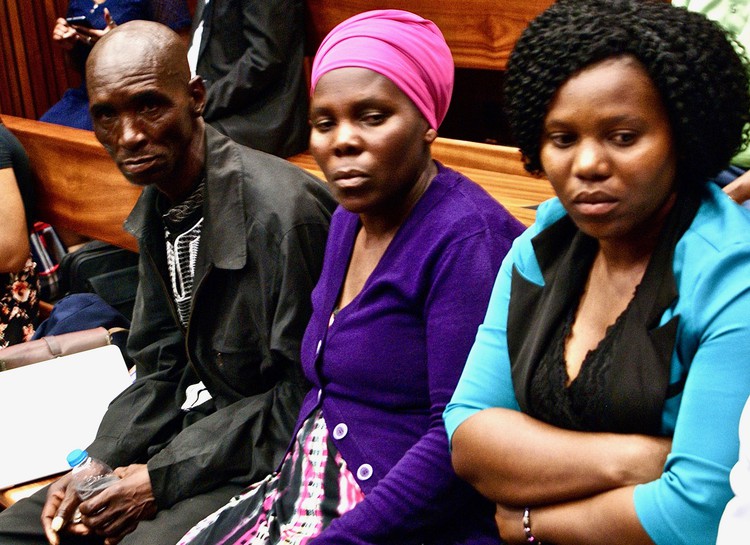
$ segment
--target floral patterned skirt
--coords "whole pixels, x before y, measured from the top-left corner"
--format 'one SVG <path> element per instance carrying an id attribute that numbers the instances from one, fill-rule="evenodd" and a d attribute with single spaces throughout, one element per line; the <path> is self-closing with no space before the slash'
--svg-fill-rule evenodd
<path id="1" fill-rule="evenodd" d="M 30 256 L 23 270 L 17 273 L 8 273 L 0 274 L 0 284 L 2 288 L 0 295 L 0 348 L 30 340 L 33 335 L 38 313 L 38 281 L 35 264 Z"/>
<path id="2" fill-rule="evenodd" d="M 353 508 L 364 496 L 342 457 L 329 439 L 327 426 L 320 410 L 307 419 L 296 436 L 293 448 L 286 456 L 278 472 L 270 475 L 230 500 L 228 504 L 201 521 L 180 540 L 179 545 L 302 545 L 314 538 L 334 519 Z"/>

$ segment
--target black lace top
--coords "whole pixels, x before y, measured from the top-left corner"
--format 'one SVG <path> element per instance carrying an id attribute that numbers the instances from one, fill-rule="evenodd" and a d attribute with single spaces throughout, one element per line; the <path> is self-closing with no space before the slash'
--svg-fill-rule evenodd
<path id="1" fill-rule="evenodd" d="M 533 411 L 543 420 L 556 426 L 572 430 L 601 431 L 609 430 L 610 424 L 609 390 L 610 374 L 616 355 L 613 350 L 614 340 L 622 329 L 623 319 L 630 308 L 630 304 L 626 309 L 606 331 L 605 335 L 596 348 L 588 352 L 581 366 L 578 376 L 567 386 L 568 376 L 564 354 L 565 342 L 571 332 L 577 308 L 572 308 L 551 339 L 549 348 L 543 356 L 531 381 L 529 401 Z"/>
<path id="2" fill-rule="evenodd" d="M 533 238 L 535 254 L 545 281 L 543 286 L 529 281 L 514 270 L 512 275 L 508 322 L 508 348 L 515 393 L 521 410 L 538 419 L 564 429 L 634 433 L 661 434 L 664 401 L 681 392 L 684 382 L 670 383 L 670 369 L 679 316 L 674 316 L 664 323 L 660 323 L 664 313 L 678 296 L 672 265 L 674 248 L 693 219 L 701 198 L 698 193 L 681 194 L 666 219 L 650 261 L 628 307 L 607 330 L 599 345 L 585 356 L 578 376 L 568 386 L 564 352 L 565 340 L 568 336 L 598 248 L 598 242 L 580 232 L 569 217 L 565 216 Z"/>

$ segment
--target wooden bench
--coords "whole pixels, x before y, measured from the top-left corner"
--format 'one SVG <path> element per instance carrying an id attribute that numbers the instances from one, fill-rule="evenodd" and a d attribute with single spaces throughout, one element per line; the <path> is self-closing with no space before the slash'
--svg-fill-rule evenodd
<path id="1" fill-rule="evenodd" d="M 479 184 L 491 195 L 502 204 L 517 218 L 528 227 L 534 222 L 536 206 L 554 195 L 546 178 L 534 177 L 524 170 L 520 157 L 520 152 L 515 148 L 442 138 L 438 138 L 432 146 L 432 157 L 445 165 L 461 172 Z M 288 159 L 293 163 L 323 179 L 322 173 L 309 153 L 303 153 Z"/>
<path id="2" fill-rule="evenodd" d="M 97 239 L 136 251 L 136 241 L 122 229 L 122 224 L 142 190 L 127 182 L 91 132 L 54 125 L 2 114 L 3 122 L 21 141 L 30 157 L 36 190 L 36 218 L 87 238 Z M 323 38 L 335 25 L 352 15 L 370 9 L 388 8 L 407 9 L 432 20 L 440 27 L 452 51 L 456 67 L 485 70 L 504 70 L 515 41 L 529 21 L 555 0 L 507 0 L 500 4 L 492 0 L 465 0 L 459 4 L 426 0 L 393 0 L 386 2 L 367 0 L 307 0 L 308 55 L 312 55 Z M 534 221 L 536 205 L 554 195 L 546 180 L 530 176 L 523 168 L 518 150 L 514 148 L 438 138 L 433 147 L 433 156 L 445 165 L 462 172 L 482 186 L 524 224 L 529 225 Z M 47 481 L 0 492 L 0 506 L 7 506 L 32 492 Z M 290 158 L 291 162 L 321 178 L 321 172 L 308 152 Z"/>
<path id="3" fill-rule="evenodd" d="M 127 182 L 108 155 L 91 132 L 10 116 L 2 116 L 3 123 L 18 137 L 30 156 L 37 195 L 37 219 L 68 229 L 78 234 L 137 251 L 136 241 L 122 229 L 122 224 L 137 200 L 141 189 Z M 514 148 L 439 138 L 433 144 L 433 156 L 444 164 L 464 173 L 483 187 L 526 225 L 533 223 L 535 206 L 553 195 L 551 188 L 545 179 L 531 176 L 523 168 L 518 150 Z M 308 152 L 290 158 L 291 162 L 321 178 L 322 173 Z"/>
<path id="4" fill-rule="evenodd" d="M 133 207 L 142 189 L 128 183 L 92 132 L 15 117 L 2 115 L 3 123 L 19 138 L 30 158 L 35 185 L 36 201 L 36 220 L 41 220 L 87 237 L 100 240 L 136 251 L 137 244 L 134 238 L 122 230 L 122 223 Z"/>
<path id="5" fill-rule="evenodd" d="M 65 228 L 84 236 L 105 241 L 132 250 L 137 250 L 136 241 L 122 229 L 122 224 L 142 190 L 126 181 L 92 132 L 79 130 L 26 119 L 3 115 L 1 120 L 20 140 L 30 157 L 36 192 L 37 219 Z M 446 165 L 463 172 L 483 187 L 526 225 L 530 225 L 534 219 L 536 205 L 553 195 L 547 180 L 530 176 L 523 168 L 518 149 L 439 138 L 433 145 L 433 156 Z M 51 481 L 48 479 L 0 491 L 0 508 L 9 506 Z M 310 155 L 305 153 L 291 158 L 291 162 L 321 178 L 322 173 Z"/>

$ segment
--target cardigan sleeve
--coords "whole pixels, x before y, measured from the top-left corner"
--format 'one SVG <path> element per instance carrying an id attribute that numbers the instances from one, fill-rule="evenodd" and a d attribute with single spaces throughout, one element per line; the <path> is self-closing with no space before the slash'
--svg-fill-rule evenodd
<path id="1" fill-rule="evenodd" d="M 377 484 L 356 507 L 336 520 L 314 540 L 314 544 L 391 544 L 422 543 L 429 528 L 457 516 L 457 511 L 469 505 L 477 506 L 475 493 L 452 470 L 442 413 L 455 387 L 485 308 L 499 264 L 493 256 L 506 254 L 510 242 L 498 240 L 486 231 L 455 242 L 441 257 L 424 307 L 430 399 L 430 420 L 428 430 L 404 455 L 401 459 Z M 478 528 L 472 544 L 490 540 L 493 532 L 480 532 Z M 499 255 L 490 249 L 498 244 L 506 244 Z M 491 523 L 489 512 L 486 520 Z"/>
<path id="2" fill-rule="evenodd" d="M 514 267 L 531 281 L 541 284 L 543 281 L 531 247 L 530 239 L 538 231 L 537 226 L 532 226 L 515 241 L 512 248 L 504 260 L 497 276 L 484 320 L 479 328 L 464 369 L 454 394 L 444 413 L 444 419 L 449 440 L 459 425 L 472 415 L 486 408 L 497 407 L 520 410 L 516 399 L 512 382 L 507 342 L 507 324 L 511 285 L 511 277 Z"/>

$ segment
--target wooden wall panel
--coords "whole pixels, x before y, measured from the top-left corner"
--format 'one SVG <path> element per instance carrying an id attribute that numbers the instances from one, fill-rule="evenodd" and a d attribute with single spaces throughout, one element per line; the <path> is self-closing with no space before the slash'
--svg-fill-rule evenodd
<path id="1" fill-rule="evenodd" d="M 451 49 L 456 67 L 495 70 L 504 69 L 513 46 L 524 28 L 534 17 L 553 4 L 555 0 L 467 0 L 451 1 L 429 0 L 307 0 L 308 34 L 308 53 L 313 54 L 324 37 L 336 24 L 357 13 L 368 10 L 389 8 L 409 10 L 435 22 L 443 33 Z"/>
<path id="2" fill-rule="evenodd" d="M 51 34 L 55 19 L 65 13 L 68 0 L 0 0 L 0 113 L 36 119 L 57 101 L 66 89 L 79 84 L 80 78 L 69 63 L 63 50 L 52 43 Z"/>

